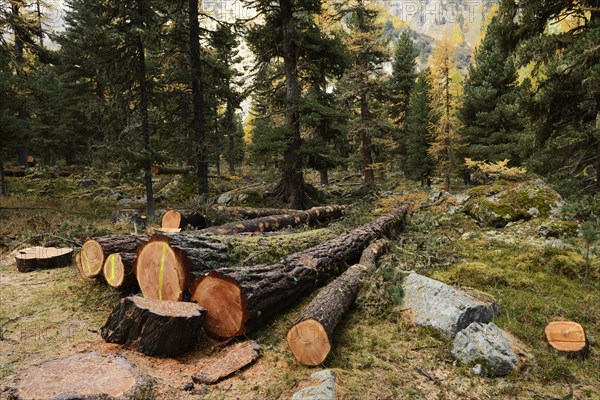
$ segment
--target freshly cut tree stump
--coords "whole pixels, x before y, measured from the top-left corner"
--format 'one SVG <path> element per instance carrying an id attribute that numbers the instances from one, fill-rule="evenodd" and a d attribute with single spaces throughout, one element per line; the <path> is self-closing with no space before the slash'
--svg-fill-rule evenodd
<path id="1" fill-rule="evenodd" d="M 332 349 L 334 329 L 356 298 L 362 280 L 368 271 L 375 268 L 377 258 L 385 250 L 386 242 L 382 240 L 369 246 L 363 253 L 359 263 L 349 268 L 340 276 L 321 290 L 311 302 L 301 313 L 288 333 L 286 338 L 289 346 L 297 360 L 306 365 L 314 366 L 322 364 Z"/>
<path id="2" fill-rule="evenodd" d="M 147 236 L 125 235 L 123 236 L 113 236 L 97 237 L 87 240 L 83 245 L 76 258 L 79 271 L 84 278 L 93 278 L 101 275 L 103 266 L 106 259 L 110 254 L 120 253 L 123 258 L 125 253 L 135 254 L 138 247 L 144 240 L 148 240 Z"/>
<path id="3" fill-rule="evenodd" d="M 193 228 L 206 228 L 207 224 L 206 218 L 202 215 L 197 213 L 188 213 L 182 214 L 181 212 L 174 210 L 169 210 L 163 215 L 162 220 L 161 227 L 163 231 L 166 229 L 178 229 L 183 230 L 190 226 Z"/>
<path id="4" fill-rule="evenodd" d="M 125 289 L 130 289 L 137 286 L 137 280 L 134 272 L 133 265 L 135 257 L 135 253 L 113 253 L 106 258 L 103 268 L 103 274 L 106 281 L 109 285 L 115 288 L 124 290 Z"/>
<path id="5" fill-rule="evenodd" d="M 277 215 L 291 214 L 299 212 L 301 210 L 286 209 L 264 208 L 236 207 L 216 206 L 215 209 L 221 212 L 228 214 L 233 217 L 247 219 L 261 218 L 262 217 Z"/>
<path id="6" fill-rule="evenodd" d="M 19 373 L 14 378 L 14 383 L 4 389 L 10 399 L 45 400 L 51 400 L 63 399 L 76 400 L 108 398 L 113 399 L 137 399 L 148 386 L 149 382 L 125 358 L 117 356 L 101 356 L 95 352 L 79 354 L 50 361 Z M 0 387 L 0 395 L 4 394 Z"/>
<path id="7" fill-rule="evenodd" d="M 583 327 L 578 323 L 570 321 L 553 321 L 548 324 L 545 329 L 545 338 L 552 349 L 561 354 L 572 357 L 582 357 L 587 355 L 589 347 Z"/>
<path id="8" fill-rule="evenodd" d="M 70 265 L 72 261 L 73 249 L 71 248 L 42 247 L 36 246 L 19 250 L 15 256 L 17 268 L 20 272 L 28 272 L 39 269 L 46 269 L 62 267 Z"/>
<path id="9" fill-rule="evenodd" d="M 117 343 L 147 355 L 163 357 L 174 357 L 194 349 L 199 341 L 202 325 L 202 320 L 206 310 L 194 303 L 156 300 L 133 296 L 122 299 L 112 312 L 107 321 L 101 329 L 101 335 L 106 342 Z"/>
<path id="10" fill-rule="evenodd" d="M 249 267 L 238 269 L 220 269 L 199 277 L 190 287 L 192 299 L 208 311 L 204 325 L 206 331 L 211 335 L 224 338 L 242 335 L 278 312 L 296 303 L 306 295 L 332 277 L 339 275 L 344 270 L 346 265 L 354 263 L 358 260 L 362 252 L 372 240 L 402 224 L 406 213 L 403 208 L 381 217 L 348 233 L 301 252 L 290 255 L 282 263 L 264 266 Z"/>
<path id="11" fill-rule="evenodd" d="M 210 363 L 202 367 L 193 377 L 194 382 L 205 384 L 214 384 L 252 363 L 260 357 L 260 345 L 254 341 L 250 340 L 235 345 L 225 350 L 223 355 L 218 355 L 216 360 L 211 360 Z"/>
<path id="12" fill-rule="evenodd" d="M 341 217 L 345 207 L 334 205 L 335 206 L 315 207 L 305 211 L 297 211 L 290 214 L 268 216 L 264 217 L 230 223 L 205 229 L 200 232 L 204 233 L 221 234 L 221 235 L 242 233 L 243 232 L 266 232 L 280 229 L 286 227 L 294 227 L 309 223 L 323 222 L 330 219 L 335 219 Z"/>

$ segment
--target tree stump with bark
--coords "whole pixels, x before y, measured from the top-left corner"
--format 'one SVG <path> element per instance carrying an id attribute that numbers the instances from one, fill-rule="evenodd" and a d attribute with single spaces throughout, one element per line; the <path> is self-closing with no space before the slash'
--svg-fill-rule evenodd
<path id="1" fill-rule="evenodd" d="M 19 250 L 15 257 L 17 268 L 20 272 L 28 272 L 40 269 L 46 269 L 62 267 L 70 265 L 72 261 L 73 252 L 73 248 L 66 248 L 44 247 L 36 246 Z"/>
<path id="2" fill-rule="evenodd" d="M 145 240 L 149 240 L 147 236 L 126 235 L 121 236 L 108 236 L 91 238 L 84 243 L 76 258 L 76 263 L 81 275 L 85 278 L 94 278 L 100 276 L 106 259 L 110 255 L 116 253 L 120 253 L 123 258 L 127 257 L 123 254 L 135 254 L 139 245 Z"/>
<path id="3" fill-rule="evenodd" d="M 202 215 L 198 213 L 191 212 L 187 212 L 183 213 L 179 211 L 175 210 L 169 210 L 163 215 L 161 225 L 162 230 L 168 229 L 173 230 L 175 229 L 184 230 L 189 227 L 199 229 L 206 228 L 208 224 L 206 218 Z"/>
<path id="4" fill-rule="evenodd" d="M 333 344 L 333 331 L 356 298 L 363 278 L 371 269 L 375 268 L 377 258 L 385 251 L 386 242 L 382 240 L 370 245 L 363 253 L 359 263 L 350 267 L 341 275 L 321 290 L 305 309 L 300 314 L 287 334 L 286 338 L 289 346 L 296 359 L 306 365 L 315 366 L 323 363 L 330 352 Z"/>
<path id="5" fill-rule="evenodd" d="M 587 355 L 589 348 L 587 339 L 583 327 L 578 323 L 571 321 L 552 321 L 545 328 L 545 338 L 552 349 L 558 353 L 571 357 L 584 357 Z"/>
<path id="6" fill-rule="evenodd" d="M 402 224 L 406 211 L 401 209 L 379 218 L 350 232 L 304 251 L 290 255 L 282 263 L 264 266 L 249 267 L 238 269 L 220 269 L 199 277 L 191 286 L 190 291 L 193 299 L 208 311 L 204 325 L 206 331 L 213 336 L 225 338 L 242 335 L 276 313 L 296 303 L 330 278 L 338 275 L 345 270 L 346 266 L 355 263 L 371 241 Z"/>
<path id="7" fill-rule="evenodd" d="M 101 330 L 101 335 L 106 342 L 122 344 L 123 346 L 151 356 L 168 357 L 174 357 L 194 349 L 199 341 L 202 328 L 202 320 L 206 310 L 194 303 L 158 300 L 132 296 L 123 299 L 118 303 Z"/>

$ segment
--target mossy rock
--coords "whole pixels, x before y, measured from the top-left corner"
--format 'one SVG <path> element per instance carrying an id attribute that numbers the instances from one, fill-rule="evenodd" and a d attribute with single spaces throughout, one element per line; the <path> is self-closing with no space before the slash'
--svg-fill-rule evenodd
<path id="1" fill-rule="evenodd" d="M 449 284 L 458 284 L 471 287 L 496 287 L 500 286 L 509 287 L 530 287 L 533 283 L 530 277 L 526 272 L 515 270 L 508 270 L 503 268 L 495 267 L 479 262 L 469 262 L 458 264 L 446 271 L 441 271 L 434 273 L 432 277 Z"/>
<path id="2" fill-rule="evenodd" d="M 510 222 L 522 220 L 529 220 L 536 217 L 547 218 L 558 205 L 561 199 L 555 191 L 540 182 L 533 181 L 516 184 L 510 184 L 500 181 L 491 185 L 487 185 L 471 189 L 468 193 L 471 197 L 465 205 L 463 211 L 476 220 L 479 226 L 486 227 L 503 228 Z"/>
<path id="3" fill-rule="evenodd" d="M 577 235 L 578 226 L 577 222 L 573 221 L 553 220 L 548 220 L 541 225 L 538 230 L 538 236 L 543 237 L 551 237 L 555 238 L 566 237 L 573 237 Z"/>

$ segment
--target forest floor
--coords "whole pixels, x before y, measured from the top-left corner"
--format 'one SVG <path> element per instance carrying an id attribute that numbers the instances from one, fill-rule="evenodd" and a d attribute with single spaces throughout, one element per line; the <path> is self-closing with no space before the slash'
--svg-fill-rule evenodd
<path id="1" fill-rule="evenodd" d="M 365 281 L 356 303 L 335 331 L 334 350 L 322 366 L 337 372 L 336 393 L 338 399 L 600 399 L 600 353 L 595 339 L 600 338 L 600 253 L 592 247 L 589 277 L 584 279 L 586 243 L 577 235 L 577 224 L 569 216 L 556 214 L 552 220 L 541 216 L 519 219 L 503 227 L 480 227 L 466 211 L 465 192 L 472 198 L 481 191 L 515 193 L 513 182 L 452 190 L 452 196 L 439 196 L 439 189 L 428 191 L 391 173 L 379 181 L 378 190 L 363 191 L 359 177 L 318 189 L 320 202 L 353 204 L 345 219 L 319 228 L 318 236 L 305 227 L 288 231 L 303 240 L 293 240 L 293 244 L 278 242 L 266 248 L 250 239 L 233 255 L 239 264 L 269 262 L 363 223 L 400 205 L 413 203 L 415 209 L 403 232 L 393 239 L 389 251 L 381 258 L 378 269 Z M 103 342 L 98 331 L 121 295 L 101 282 L 82 279 L 74 266 L 19 274 L 11 252 L 28 244 L 69 245 L 91 235 L 133 232 L 129 227 L 114 227 L 109 220 L 111 209 L 144 206 L 135 198 L 144 192 L 140 185 L 122 184 L 120 177 L 91 176 L 97 181 L 90 189 L 79 184 L 90 177 L 58 178 L 40 175 L 8 180 L 13 195 L 0 201 L 0 381 L 11 374 L 53 358 L 88 351 L 122 355 L 154 379 L 153 399 L 287 399 L 300 388 L 311 385 L 311 369 L 295 363 L 284 337 L 291 323 L 310 298 L 272 320 L 269 325 L 249 336 L 262 346 L 262 356 L 256 363 L 216 385 L 197 387 L 195 392 L 183 390 L 194 372 L 220 350 L 219 344 L 207 338 L 198 350 L 175 359 L 156 359 Z M 522 358 L 515 374 L 500 379 L 472 375 L 470 366 L 460 365 L 450 355 L 451 343 L 432 330 L 414 326 L 402 305 L 401 273 L 410 269 L 453 285 L 478 289 L 495 297 L 501 303 L 501 314 L 494 322 L 523 342 L 527 356 Z M 571 359 L 552 353 L 543 338 L 544 325 L 554 319 L 569 319 L 582 324 L 591 340 L 591 353 L 583 360 Z M 156 184 L 170 191 L 157 207 L 201 207 L 201 202 L 192 196 L 193 181 L 188 177 L 162 177 Z M 238 179 L 212 179 L 214 196 L 237 187 L 266 186 L 252 177 L 249 181 Z M 242 198 L 242 205 L 270 206 L 251 194 Z M 551 225 L 559 232 L 553 237 L 539 236 L 541 227 Z M 433 196 L 428 208 L 417 208 Z"/>

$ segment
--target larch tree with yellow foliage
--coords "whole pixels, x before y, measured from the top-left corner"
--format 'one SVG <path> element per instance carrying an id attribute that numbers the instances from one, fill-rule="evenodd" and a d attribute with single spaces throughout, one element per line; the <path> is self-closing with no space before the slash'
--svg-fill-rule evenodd
<path id="1" fill-rule="evenodd" d="M 431 87 L 430 94 L 431 106 L 436 122 L 432 124 L 430 131 L 432 132 L 431 145 L 429 149 L 430 155 L 436 160 L 437 168 L 444 178 L 447 190 L 449 190 L 451 174 L 458 169 L 457 154 L 460 147 L 460 138 L 459 134 L 460 124 L 457 114 L 460 95 L 460 77 L 456 70 L 455 52 L 456 48 L 447 40 L 442 40 L 433 51 L 430 61 L 431 79 Z"/>

